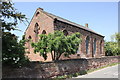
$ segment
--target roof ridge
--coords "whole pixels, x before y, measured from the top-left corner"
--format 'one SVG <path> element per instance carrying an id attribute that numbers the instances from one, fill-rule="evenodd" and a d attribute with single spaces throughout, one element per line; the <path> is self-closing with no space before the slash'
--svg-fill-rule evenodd
<path id="1" fill-rule="evenodd" d="M 44 12 L 55 16 L 65 20 L 70 22 L 74 23 L 83 27 L 86 27 L 84 26 L 79 24 L 71 21 L 67 19 L 61 17 L 48 12 L 44 11 Z"/>
<path id="2" fill-rule="evenodd" d="M 47 15 L 54 19 L 56 18 L 57 20 L 70 24 L 75 26 L 79 28 L 81 28 L 88 31 L 92 32 L 96 34 L 104 37 L 104 36 L 100 34 L 89 28 L 79 24 L 71 21 L 63 18 L 59 16 L 57 16 L 51 13 L 45 11 L 41 11 L 43 12 Z"/>

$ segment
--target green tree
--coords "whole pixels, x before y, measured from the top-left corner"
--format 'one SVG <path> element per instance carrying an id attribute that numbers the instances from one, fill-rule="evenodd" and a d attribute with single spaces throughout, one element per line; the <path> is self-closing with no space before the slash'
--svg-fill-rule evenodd
<path id="1" fill-rule="evenodd" d="M 8 31 L 15 30 L 18 28 L 16 27 L 19 21 L 22 22 L 28 21 L 27 20 L 27 19 L 24 14 L 21 14 L 23 13 L 16 11 L 18 10 L 13 7 L 13 3 L 9 1 L 10 2 L 1 2 L 1 7 L 0 11 L 2 15 L 0 15 L 0 20 L 2 24 L 2 28 L 1 26 L 2 31 Z"/>
<path id="2" fill-rule="evenodd" d="M 119 50 L 117 42 L 105 42 L 105 50 L 106 56 L 115 56 L 120 54 L 120 48 Z"/>
<path id="3" fill-rule="evenodd" d="M 10 2 L 1 2 L 1 7 L 0 11 L 2 15 L 0 15 L 0 20 L 2 24 L 1 30 L 0 30 L 2 33 L 2 61 L 3 65 L 6 65 L 19 67 L 23 65 L 23 64 L 29 60 L 27 59 L 29 58 L 25 57 L 25 49 L 24 44 L 25 40 L 20 40 L 18 43 L 18 39 L 16 35 L 11 33 L 10 31 L 13 30 L 18 30 L 17 25 L 20 22 L 25 22 L 27 19 L 24 14 L 21 14 L 23 13 L 17 11 L 13 6 L 13 3 L 9 1 Z"/>
<path id="4" fill-rule="evenodd" d="M 69 55 L 77 53 L 78 48 L 81 41 L 80 34 L 81 33 L 76 33 L 66 36 L 65 36 L 63 32 L 59 31 L 55 31 L 54 34 L 50 33 L 48 35 L 42 34 L 41 33 L 40 38 L 38 42 L 36 43 L 32 43 L 32 47 L 34 48 L 34 52 L 36 53 L 39 52 L 41 57 L 42 55 L 45 60 L 47 59 L 47 53 L 51 53 L 52 59 L 53 60 L 59 60 L 59 58 L 60 58 L 62 54 L 67 57 L 69 57 Z"/>
<path id="5" fill-rule="evenodd" d="M 115 38 L 118 43 L 118 47 L 120 47 L 120 33 L 116 33 L 115 36 Z"/>
<path id="6" fill-rule="evenodd" d="M 105 50 L 106 56 L 113 56 L 120 55 L 120 47 L 119 49 L 120 41 L 120 33 L 115 33 L 115 34 L 110 37 L 112 37 L 112 41 L 106 42 L 105 43 Z"/>
<path id="7" fill-rule="evenodd" d="M 17 35 L 16 37 L 15 35 L 10 33 L 11 32 L 4 32 L 2 36 L 2 41 L 3 39 L 2 44 L 2 50 L 3 48 L 2 53 L 2 58 L 3 62 L 2 60 L 3 64 L 3 65 L 7 65 L 15 67 L 20 67 L 24 64 L 30 60 L 25 56 L 25 49 L 24 44 L 25 40 L 20 40 L 18 43 L 17 39 Z"/>

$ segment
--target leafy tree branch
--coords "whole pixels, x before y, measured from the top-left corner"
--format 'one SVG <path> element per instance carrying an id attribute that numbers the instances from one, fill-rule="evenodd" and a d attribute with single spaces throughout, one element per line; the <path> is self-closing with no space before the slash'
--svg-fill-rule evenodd
<path id="1" fill-rule="evenodd" d="M 69 55 L 77 53 L 78 48 L 81 41 L 81 40 L 80 36 L 81 37 L 80 33 L 76 33 L 66 36 L 65 36 L 63 32 L 59 31 L 55 31 L 54 34 L 49 33 L 48 35 L 42 34 L 41 33 L 40 38 L 38 42 L 37 43 L 33 43 L 31 44 L 34 49 L 35 54 L 36 53 L 40 53 L 40 54 L 46 61 L 47 57 L 47 54 L 50 53 L 51 53 L 52 59 L 53 60 L 59 60 L 62 54 L 63 55 L 66 57 L 69 57 Z"/>

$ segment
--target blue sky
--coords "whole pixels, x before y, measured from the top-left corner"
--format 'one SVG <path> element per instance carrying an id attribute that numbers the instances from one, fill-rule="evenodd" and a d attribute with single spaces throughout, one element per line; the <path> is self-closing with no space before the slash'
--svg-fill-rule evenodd
<path id="1" fill-rule="evenodd" d="M 29 23 L 36 9 L 39 7 L 43 8 L 44 10 L 48 12 L 56 15 L 69 20 L 76 23 L 83 25 L 85 25 L 85 23 L 87 23 L 89 24 L 89 28 L 95 31 L 96 32 L 101 34 L 105 36 L 105 40 L 110 41 L 110 36 L 116 32 L 118 32 L 118 3 L 116 2 L 15 2 L 14 7 L 19 11 L 25 14 L 28 19 Z M 21 23 L 18 26 L 20 30 L 23 30 L 20 32 L 16 31 L 14 32 L 18 37 L 19 35 L 19 39 L 21 39 L 21 37 L 24 33 L 24 32 L 28 26 L 28 25 L 29 24 L 25 25 Z"/>

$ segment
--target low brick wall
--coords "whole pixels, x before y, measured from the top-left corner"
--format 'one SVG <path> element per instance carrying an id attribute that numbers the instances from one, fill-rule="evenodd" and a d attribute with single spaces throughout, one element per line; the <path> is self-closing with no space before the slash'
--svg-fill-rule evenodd
<path id="1" fill-rule="evenodd" d="M 99 58 L 83 59 L 78 59 L 64 60 L 52 62 L 41 63 L 37 62 L 33 62 L 29 63 L 26 67 L 19 68 L 19 69 L 8 67 L 3 66 L 3 78 L 49 78 L 55 76 L 61 75 L 74 73 L 82 71 L 86 71 L 86 70 L 99 68 L 107 65 L 113 63 L 118 63 L 118 59 L 120 59 L 120 55 L 119 57 L 117 56 L 113 56 L 111 57 L 105 57 Z"/>

